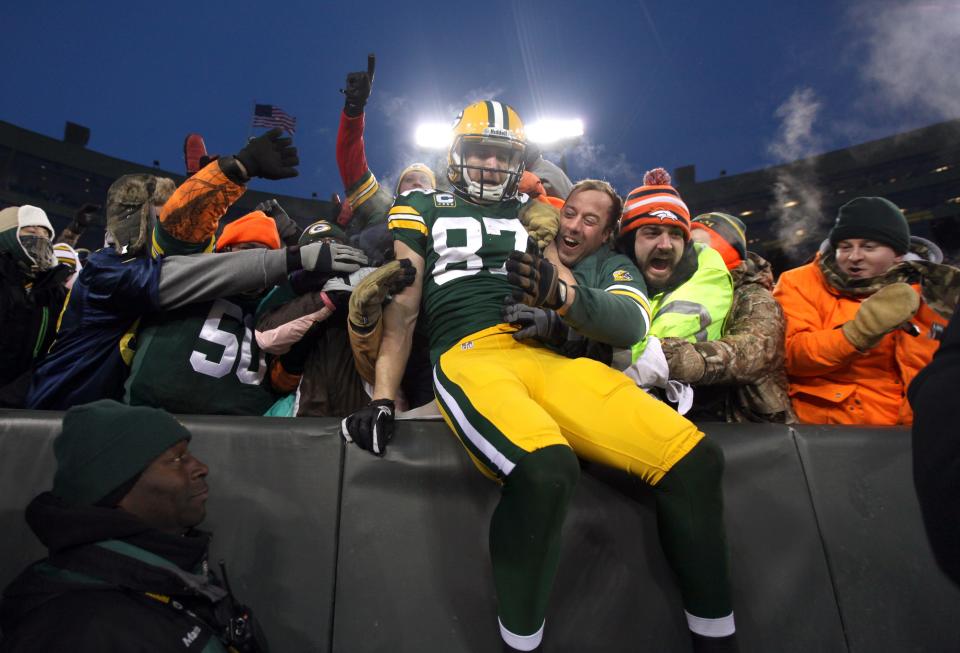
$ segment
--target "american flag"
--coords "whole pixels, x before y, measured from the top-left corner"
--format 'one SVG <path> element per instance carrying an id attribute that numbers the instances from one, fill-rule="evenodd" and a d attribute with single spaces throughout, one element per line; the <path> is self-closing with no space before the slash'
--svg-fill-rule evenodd
<path id="1" fill-rule="evenodd" d="M 270 128 L 279 127 L 284 129 L 292 134 L 295 133 L 296 122 L 296 118 L 288 114 L 279 107 L 272 105 L 256 104 L 254 109 L 253 126 Z"/>

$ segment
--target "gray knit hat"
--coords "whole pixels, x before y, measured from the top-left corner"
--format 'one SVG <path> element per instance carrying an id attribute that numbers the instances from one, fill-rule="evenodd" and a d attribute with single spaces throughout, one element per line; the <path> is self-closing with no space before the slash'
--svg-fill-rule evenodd
<path id="1" fill-rule="evenodd" d="M 128 405 L 105 399 L 71 408 L 65 414 L 61 433 L 55 439 L 54 448 L 57 464 L 52 493 L 67 502 L 82 505 L 93 505 L 124 484 L 138 475 L 161 454 L 178 442 L 191 439 L 191 433 L 170 414 L 160 409 Z"/>

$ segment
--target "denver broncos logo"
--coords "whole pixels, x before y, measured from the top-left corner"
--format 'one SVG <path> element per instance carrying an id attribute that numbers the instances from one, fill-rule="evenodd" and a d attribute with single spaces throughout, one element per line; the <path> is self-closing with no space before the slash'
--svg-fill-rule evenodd
<path id="1" fill-rule="evenodd" d="M 671 220 L 681 222 L 677 215 L 670 211 L 663 209 L 659 209 L 661 210 L 651 211 L 649 215 L 657 217 L 662 221 L 667 220 Z"/>

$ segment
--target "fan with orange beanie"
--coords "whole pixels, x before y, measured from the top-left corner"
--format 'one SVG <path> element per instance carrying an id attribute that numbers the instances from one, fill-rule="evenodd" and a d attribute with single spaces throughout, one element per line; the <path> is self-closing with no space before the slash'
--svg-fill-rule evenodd
<path id="1" fill-rule="evenodd" d="M 232 251 L 261 248 L 272 249 L 279 249 L 281 245 L 279 234 L 274 220 L 259 210 L 250 213 L 226 225 L 221 234 L 217 239 L 215 248 L 217 252 Z"/>

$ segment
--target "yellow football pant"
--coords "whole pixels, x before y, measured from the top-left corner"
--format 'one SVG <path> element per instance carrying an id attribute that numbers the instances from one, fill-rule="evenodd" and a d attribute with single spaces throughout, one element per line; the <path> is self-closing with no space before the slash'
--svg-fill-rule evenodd
<path id="1" fill-rule="evenodd" d="M 704 437 L 696 426 L 665 404 L 648 395 L 623 374 L 591 359 L 569 359 L 537 344 L 516 341 L 511 334 L 516 328 L 501 324 L 471 334 L 443 353 L 434 369 L 434 388 L 444 419 L 457 435 L 480 470 L 492 478 L 505 478 L 525 454 L 557 443 L 571 447 L 579 457 L 626 471 L 654 485 Z"/>

